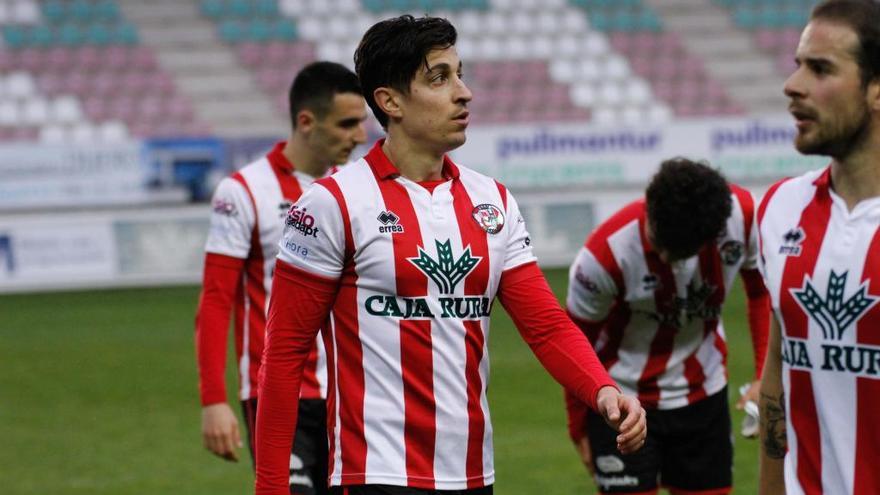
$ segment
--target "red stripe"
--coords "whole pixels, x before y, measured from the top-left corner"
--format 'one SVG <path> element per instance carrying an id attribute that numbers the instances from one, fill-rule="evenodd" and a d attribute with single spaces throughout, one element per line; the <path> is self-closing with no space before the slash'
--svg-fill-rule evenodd
<path id="1" fill-rule="evenodd" d="M 783 272 L 780 297 L 780 311 L 783 317 L 785 336 L 803 339 L 808 337 L 808 316 L 800 307 L 790 292 L 791 288 L 801 288 L 806 277 L 812 275 L 826 231 L 831 212 L 831 200 L 827 186 L 821 186 L 816 189 L 815 198 L 804 208 L 799 224 L 806 234 L 801 246 L 802 251 L 799 256 L 788 256 Z M 821 493 L 821 443 L 819 432 L 817 413 L 810 373 L 802 370 L 790 369 L 790 407 L 791 421 L 797 441 L 797 476 L 806 493 Z"/>
<path id="2" fill-rule="evenodd" d="M 430 320 L 400 320 L 400 355 L 405 407 L 404 433 L 405 437 L 407 474 L 410 484 L 417 483 L 421 486 L 428 480 L 434 480 L 434 460 L 436 429 L 436 406 L 433 391 L 433 350 Z M 399 297 L 423 297 L 428 295 L 428 279 L 408 258 L 419 257 L 419 248 L 423 243 L 417 215 L 406 188 L 394 180 L 385 180 L 375 176 L 386 207 L 400 218 L 400 223 L 404 228 L 403 232 L 392 234 L 392 240 L 395 264 L 396 292 Z M 436 246 L 422 246 L 429 253 L 435 252 Z"/>
<path id="3" fill-rule="evenodd" d="M 335 466 L 335 455 L 336 451 L 335 430 L 337 422 L 335 413 L 337 404 L 336 397 L 337 383 L 334 342 L 337 328 L 332 325 L 328 322 L 322 330 L 321 335 L 324 341 L 326 355 L 327 377 L 327 395 L 326 399 L 327 421 L 327 429 L 329 446 L 328 459 L 328 477 L 334 472 Z"/>
<path id="4" fill-rule="evenodd" d="M 716 243 L 712 243 L 701 250 L 698 256 L 703 284 L 714 287 L 713 293 L 707 298 L 706 306 L 720 309 L 726 294 L 720 257 Z M 706 392 L 703 386 L 706 378 L 700 362 L 696 357 L 699 347 L 685 360 L 685 375 L 688 380 L 689 388 L 688 401 L 693 403 L 706 397 Z M 713 338 L 714 346 L 721 356 L 726 371 L 727 359 L 727 346 L 718 329 L 718 318 L 704 320 L 704 338 Z"/>
<path id="5" fill-rule="evenodd" d="M 303 190 L 297 178 L 291 173 L 284 170 L 272 163 L 271 168 L 275 175 L 281 190 L 283 197 L 287 200 L 293 202 L 297 201 L 302 194 Z"/>
<path id="6" fill-rule="evenodd" d="M 635 221 L 643 222 L 645 215 L 645 205 L 644 200 L 638 200 L 626 206 L 600 225 L 590 234 L 585 243 L 585 247 L 589 250 L 614 281 L 619 291 L 623 293 L 625 289 L 622 272 L 608 242 L 609 238 L 626 226 Z"/>
<path id="7" fill-rule="evenodd" d="M 629 324 L 631 317 L 631 311 L 628 305 L 620 299 L 609 317 L 607 325 L 608 340 L 602 349 L 597 351 L 597 356 L 606 369 L 610 370 L 619 360 L 619 350 L 622 342 L 623 336 Z"/>
<path id="8" fill-rule="evenodd" d="M 366 482 L 365 478 L 367 449 L 364 428 L 364 406 L 365 384 L 362 349 L 359 337 L 359 329 L 357 295 L 357 272 L 353 257 L 354 247 L 350 217 L 344 197 L 336 181 L 331 177 L 315 182 L 327 189 L 335 198 L 340 208 L 345 232 L 345 263 L 340 280 L 339 293 L 333 308 L 334 334 L 340 363 L 345 363 L 336 369 L 337 373 L 335 380 L 339 387 L 340 444 L 342 468 L 342 478 L 345 483 L 362 484 Z M 335 455 L 335 440 L 331 431 L 331 460 Z M 328 394 L 334 399 L 333 394 Z"/>
<path id="9" fill-rule="evenodd" d="M 297 201 L 303 193 L 302 187 L 298 180 L 292 171 L 286 170 L 282 164 L 270 158 L 270 167 L 274 174 L 279 185 L 283 198 L 292 203 Z M 309 355 L 304 366 L 302 384 L 300 392 L 300 398 L 315 399 L 321 398 L 320 383 L 318 382 L 317 373 L 318 350 L 317 341 Z"/>
<path id="10" fill-rule="evenodd" d="M 265 277 L 265 268 L 259 226 L 259 214 L 254 196 L 245 179 L 240 173 L 234 173 L 231 178 L 243 186 L 252 204 L 254 216 L 254 225 L 251 234 L 251 244 L 244 266 L 246 285 L 243 293 L 249 304 L 242 307 L 247 309 L 241 320 L 235 319 L 243 323 L 246 317 L 248 332 L 247 338 L 249 352 L 248 379 L 250 386 L 249 398 L 257 397 L 259 380 L 258 376 L 264 343 L 266 322 L 266 304 L 267 292 L 264 281 Z M 236 329 L 236 349 L 240 363 L 243 352 L 244 326 Z"/>
<path id="11" fill-rule="evenodd" d="M 856 429 L 854 486 L 861 490 L 872 493 L 880 493 L 880 472 L 876 469 L 877 461 L 880 457 L 880 428 L 877 424 L 876 415 L 880 408 L 880 380 L 863 377 L 858 377 L 856 394 Z M 871 242 L 863 269 L 862 281 L 868 281 L 868 294 L 876 296 L 880 294 L 880 229 L 877 229 Z M 875 305 L 859 320 L 857 328 L 857 343 L 878 346 L 880 342 L 880 305 Z"/>
<path id="12" fill-rule="evenodd" d="M 464 321 L 466 332 L 465 336 L 466 360 L 465 374 L 467 386 L 468 434 L 468 445 L 466 459 L 466 475 L 469 489 L 484 487 L 483 455 L 485 420 L 481 406 L 482 389 L 483 385 L 479 366 L 484 354 L 484 331 L 481 320 L 475 321 Z M 452 186 L 453 203 L 462 239 L 463 247 L 470 246 L 472 255 L 483 258 L 465 280 L 465 295 L 485 295 L 488 284 L 490 263 L 487 234 L 473 218 L 473 203 L 461 181 L 455 180 Z M 506 195 L 502 185 L 498 184 L 499 190 L 502 194 L 502 201 L 506 204 Z"/>
<path id="13" fill-rule="evenodd" d="M 754 201 L 751 194 L 746 190 L 739 186 L 731 183 L 729 187 L 738 200 L 743 217 L 744 223 L 744 242 L 745 246 L 749 246 L 752 229 L 752 225 L 754 220 Z"/>
<path id="14" fill-rule="evenodd" d="M 818 418 L 810 373 L 804 370 L 790 369 L 790 386 L 791 390 L 790 407 L 791 421 L 797 440 L 797 476 L 805 495 L 822 494 L 821 469 L 821 448 Z"/>
<path id="15" fill-rule="evenodd" d="M 677 330 L 676 326 L 665 322 L 659 322 L 657 330 L 650 347 L 648 359 L 637 384 L 639 399 L 645 408 L 656 408 L 660 397 L 658 379 L 665 371 L 674 347 L 674 341 Z M 659 315 L 677 314 L 675 301 L 677 296 L 676 283 L 669 264 L 662 262 L 656 252 L 651 249 L 642 224 L 639 230 L 648 271 L 658 278 L 658 287 L 654 290 L 655 304 L 655 312 Z"/>

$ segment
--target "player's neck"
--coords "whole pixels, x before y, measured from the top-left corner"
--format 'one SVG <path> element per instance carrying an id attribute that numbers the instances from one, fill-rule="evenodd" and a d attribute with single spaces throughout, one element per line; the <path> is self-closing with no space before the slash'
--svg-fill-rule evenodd
<path id="1" fill-rule="evenodd" d="M 302 137 L 295 134 L 290 136 L 282 152 L 287 159 L 293 164 L 295 170 L 317 178 L 323 177 L 332 164 L 326 163 L 314 154 L 304 141 Z"/>
<path id="2" fill-rule="evenodd" d="M 442 173 L 443 157 L 445 153 L 429 150 L 421 146 L 414 140 L 391 133 L 390 131 L 382 147 L 384 154 L 399 171 L 402 176 L 415 182 L 438 180 L 442 179 Z"/>
<path id="3" fill-rule="evenodd" d="M 850 212 L 860 201 L 880 196 L 880 139 L 871 139 L 860 149 L 841 160 L 835 159 L 832 163 L 831 173 L 832 185 L 835 193 L 845 201 Z"/>

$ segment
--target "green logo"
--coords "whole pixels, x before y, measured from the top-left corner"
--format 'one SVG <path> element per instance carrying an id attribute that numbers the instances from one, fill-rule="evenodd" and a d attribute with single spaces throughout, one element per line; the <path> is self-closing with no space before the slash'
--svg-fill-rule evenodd
<path id="1" fill-rule="evenodd" d="M 813 285 L 810 278 L 806 277 L 804 285 L 801 289 L 790 289 L 792 293 L 805 311 L 812 318 L 821 326 L 824 339 L 841 340 L 843 332 L 852 325 L 880 299 L 866 293 L 870 280 L 865 280 L 854 294 L 844 301 L 844 289 L 848 272 L 838 275 L 832 270 L 824 300 Z"/>
<path id="2" fill-rule="evenodd" d="M 456 285 L 470 273 L 482 258 L 471 256 L 470 246 L 466 247 L 463 253 L 457 260 L 453 260 L 453 256 L 450 239 L 443 243 L 435 239 L 438 257 L 436 261 L 419 246 L 419 257 L 407 258 L 411 262 L 436 283 L 442 293 L 447 294 L 454 293 Z"/>

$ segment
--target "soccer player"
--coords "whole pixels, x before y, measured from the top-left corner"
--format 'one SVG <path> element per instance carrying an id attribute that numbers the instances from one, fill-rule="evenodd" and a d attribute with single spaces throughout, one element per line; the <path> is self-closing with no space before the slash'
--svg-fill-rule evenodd
<path id="1" fill-rule="evenodd" d="M 769 298 L 757 267 L 757 234 L 754 222 L 754 202 L 750 192 L 727 182 L 717 171 L 704 164 L 681 158 L 664 161 L 647 188 L 645 197 L 626 206 L 593 231 L 570 268 L 567 310 L 596 348 L 599 358 L 624 392 L 636 394 L 647 411 L 649 433 L 645 448 L 635 454 L 620 456 L 614 450 L 614 433 L 570 392 L 566 394 L 571 439 L 602 493 L 656 493 L 660 485 L 674 494 L 723 494 L 731 491 L 733 459 L 727 385 L 727 344 L 720 316 L 722 305 L 739 273 L 748 297 L 748 316 L 754 352 L 756 380 L 740 402 L 757 399 L 760 376 L 766 350 L 769 319 Z"/>
<path id="2" fill-rule="evenodd" d="M 561 309 L 536 264 L 528 235 L 514 198 L 500 183 L 453 162 L 446 153 L 464 144 L 471 93 L 462 79 L 462 66 L 455 48 L 456 30 L 447 20 L 431 17 L 400 16 L 377 23 L 366 32 L 355 54 L 355 66 L 370 108 L 388 133 L 363 159 L 316 183 L 290 210 L 276 265 L 257 425 L 257 494 L 282 494 L 286 480 L 285 458 L 296 421 L 296 394 L 301 385 L 303 363 L 320 324 L 328 354 L 331 493 L 356 495 L 379 494 L 491 494 L 494 477 L 491 423 L 487 403 L 489 313 L 495 296 L 511 315 L 519 331 L 549 372 L 620 430 L 615 442 L 623 453 L 639 448 L 645 435 L 644 412 L 635 398 L 621 395 L 596 358 L 588 342 Z"/>
<path id="3" fill-rule="evenodd" d="M 880 223 L 880 3 L 867 0 L 838 0 L 819 3 L 814 9 L 796 50 L 797 68 L 783 86 L 797 129 L 794 145 L 803 154 L 830 156 L 830 166 L 776 183 L 766 193 L 758 211 L 762 266 L 771 297 L 774 315 L 760 400 L 762 440 L 760 494 L 880 494 L 880 424 L 876 418 L 880 407 Z"/>
<path id="4" fill-rule="evenodd" d="M 366 140 L 364 125 L 366 107 L 356 75 L 344 66 L 328 62 L 316 62 L 305 67 L 293 81 L 289 94 L 292 127 L 288 140 L 277 144 L 268 154 L 221 181 L 213 197 L 210 231 L 206 246 L 203 286 L 196 319 L 196 346 L 202 408 L 202 434 L 205 447 L 222 458 L 237 462 L 241 441 L 237 419 L 227 401 L 224 381 L 229 317 L 233 308 L 235 313 L 235 345 L 240 381 L 240 400 L 247 427 L 248 445 L 252 454 L 257 403 L 258 375 L 264 345 L 267 305 L 272 274 L 287 209 L 315 179 L 325 176 L 333 165 L 346 162 L 355 147 Z M 328 449 L 325 418 L 326 368 L 323 346 L 317 339 L 310 343 L 300 396 L 300 421 L 295 447 L 284 456 L 289 465 L 290 494 L 326 494 L 326 453 Z"/>

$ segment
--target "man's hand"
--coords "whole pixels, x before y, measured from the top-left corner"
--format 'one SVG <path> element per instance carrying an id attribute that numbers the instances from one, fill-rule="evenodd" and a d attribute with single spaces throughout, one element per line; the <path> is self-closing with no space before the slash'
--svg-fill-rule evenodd
<path id="1" fill-rule="evenodd" d="M 747 391 L 741 395 L 739 400 L 736 405 L 736 409 L 743 410 L 747 401 L 751 401 L 757 404 L 760 398 L 760 394 L 761 380 L 754 380 L 750 385 Z"/>
<path id="2" fill-rule="evenodd" d="M 595 475 L 595 469 L 593 464 L 592 453 L 588 437 L 584 436 L 574 445 L 584 465 L 590 473 L 591 475 Z"/>
<path id="3" fill-rule="evenodd" d="M 243 447 L 239 431 L 238 421 L 230 406 L 226 403 L 218 403 L 202 407 L 202 434 L 204 447 L 218 456 L 230 461 L 238 462 L 238 455 L 236 450 Z"/>
<path id="4" fill-rule="evenodd" d="M 647 435 L 646 416 L 645 410 L 641 407 L 637 398 L 621 394 L 615 387 L 608 386 L 601 388 L 597 396 L 597 411 L 605 420 L 607 424 L 619 432 L 617 439 L 617 448 L 623 454 L 630 454 L 635 452 L 643 446 Z"/>

